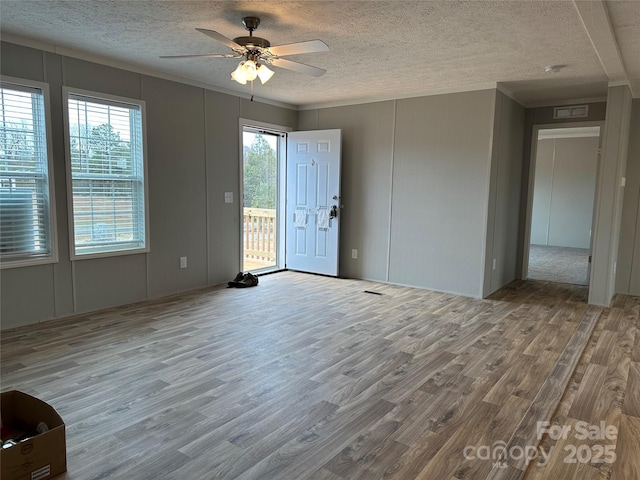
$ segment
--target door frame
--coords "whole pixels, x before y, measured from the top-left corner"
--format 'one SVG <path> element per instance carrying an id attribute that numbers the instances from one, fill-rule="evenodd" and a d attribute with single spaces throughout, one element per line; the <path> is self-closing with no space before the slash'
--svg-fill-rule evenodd
<path id="1" fill-rule="evenodd" d="M 532 129 L 527 191 L 526 206 L 526 211 L 522 265 L 522 279 L 526 280 L 528 277 L 528 269 L 530 249 L 530 241 L 534 191 L 538 136 L 540 130 L 597 126 L 600 127 L 599 140 L 599 146 L 596 171 L 596 178 L 590 240 L 590 247 L 591 262 L 589 266 L 589 287 L 591 284 L 591 279 L 592 271 L 590 266 L 593 262 L 593 246 L 595 218 L 597 205 L 596 200 L 598 194 L 600 182 L 600 170 L 602 146 L 605 125 L 605 121 L 587 121 L 581 122 L 577 122 L 534 124 Z"/>
<path id="2" fill-rule="evenodd" d="M 278 147 L 278 174 L 276 218 L 276 242 L 277 246 L 276 263 L 272 270 L 285 270 L 285 263 L 286 203 L 286 176 L 287 154 L 287 133 L 293 131 L 292 127 L 268 123 L 240 117 L 239 122 L 238 174 L 239 181 L 238 188 L 238 204 L 237 211 L 239 220 L 238 225 L 239 259 L 239 265 L 244 266 L 243 216 L 244 194 L 243 139 L 245 127 L 251 128 L 280 136 Z"/>

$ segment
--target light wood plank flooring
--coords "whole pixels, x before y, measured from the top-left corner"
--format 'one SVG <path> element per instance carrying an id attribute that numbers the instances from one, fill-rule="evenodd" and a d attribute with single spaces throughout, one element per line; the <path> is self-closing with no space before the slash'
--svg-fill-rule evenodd
<path id="1" fill-rule="evenodd" d="M 613 309 L 586 306 L 586 287 L 519 281 L 485 301 L 391 285 L 284 272 L 261 277 L 259 287 L 246 289 L 210 288 L 160 300 L 2 332 L 2 390 L 19 389 L 54 404 L 67 424 L 68 473 L 62 479 L 368 479 L 530 479 L 593 478 L 632 479 L 638 471 L 640 419 L 640 348 L 636 334 L 640 301 L 621 296 Z M 503 443 L 508 447 L 537 446 L 536 421 L 553 419 L 557 423 L 604 420 L 619 427 L 616 463 L 604 465 L 562 463 L 558 447 L 545 469 L 508 456 L 499 461 L 479 459 L 479 447 Z M 541 446 L 552 444 L 544 437 Z"/>

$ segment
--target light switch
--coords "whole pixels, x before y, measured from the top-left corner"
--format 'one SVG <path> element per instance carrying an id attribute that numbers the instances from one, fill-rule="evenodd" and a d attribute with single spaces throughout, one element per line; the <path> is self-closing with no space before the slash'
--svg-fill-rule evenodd
<path id="1" fill-rule="evenodd" d="M 233 203 L 233 192 L 225 192 L 224 195 L 224 199 L 225 203 Z"/>

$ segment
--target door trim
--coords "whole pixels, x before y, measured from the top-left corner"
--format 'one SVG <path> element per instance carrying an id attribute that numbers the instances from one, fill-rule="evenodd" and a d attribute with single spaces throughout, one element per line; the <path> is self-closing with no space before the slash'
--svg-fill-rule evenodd
<path id="1" fill-rule="evenodd" d="M 533 202 L 538 135 L 540 130 L 583 127 L 596 126 L 600 127 L 599 144 L 601 149 L 605 125 L 605 121 L 587 121 L 583 122 L 552 123 L 544 124 L 534 124 L 532 129 L 530 155 L 525 216 L 525 223 L 522 265 L 522 272 L 521 279 L 526 280 L 528 276 L 528 268 L 530 249 L 530 242 Z M 600 170 L 601 156 L 599 152 L 597 161 L 596 180 L 592 218 L 592 223 L 590 243 L 590 255 L 593 256 L 593 227 L 595 224 L 595 218 L 596 206 L 595 197 L 598 193 L 598 187 L 600 183 Z M 589 268 L 589 287 L 591 284 L 591 280 L 592 270 Z"/>

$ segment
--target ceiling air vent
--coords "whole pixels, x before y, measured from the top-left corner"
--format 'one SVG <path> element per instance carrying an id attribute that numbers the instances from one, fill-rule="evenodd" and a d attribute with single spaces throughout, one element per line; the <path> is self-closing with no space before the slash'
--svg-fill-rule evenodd
<path id="1" fill-rule="evenodd" d="M 558 107 L 554 108 L 553 119 L 579 118 L 584 118 L 588 116 L 588 105 L 573 105 L 575 106 Z"/>

